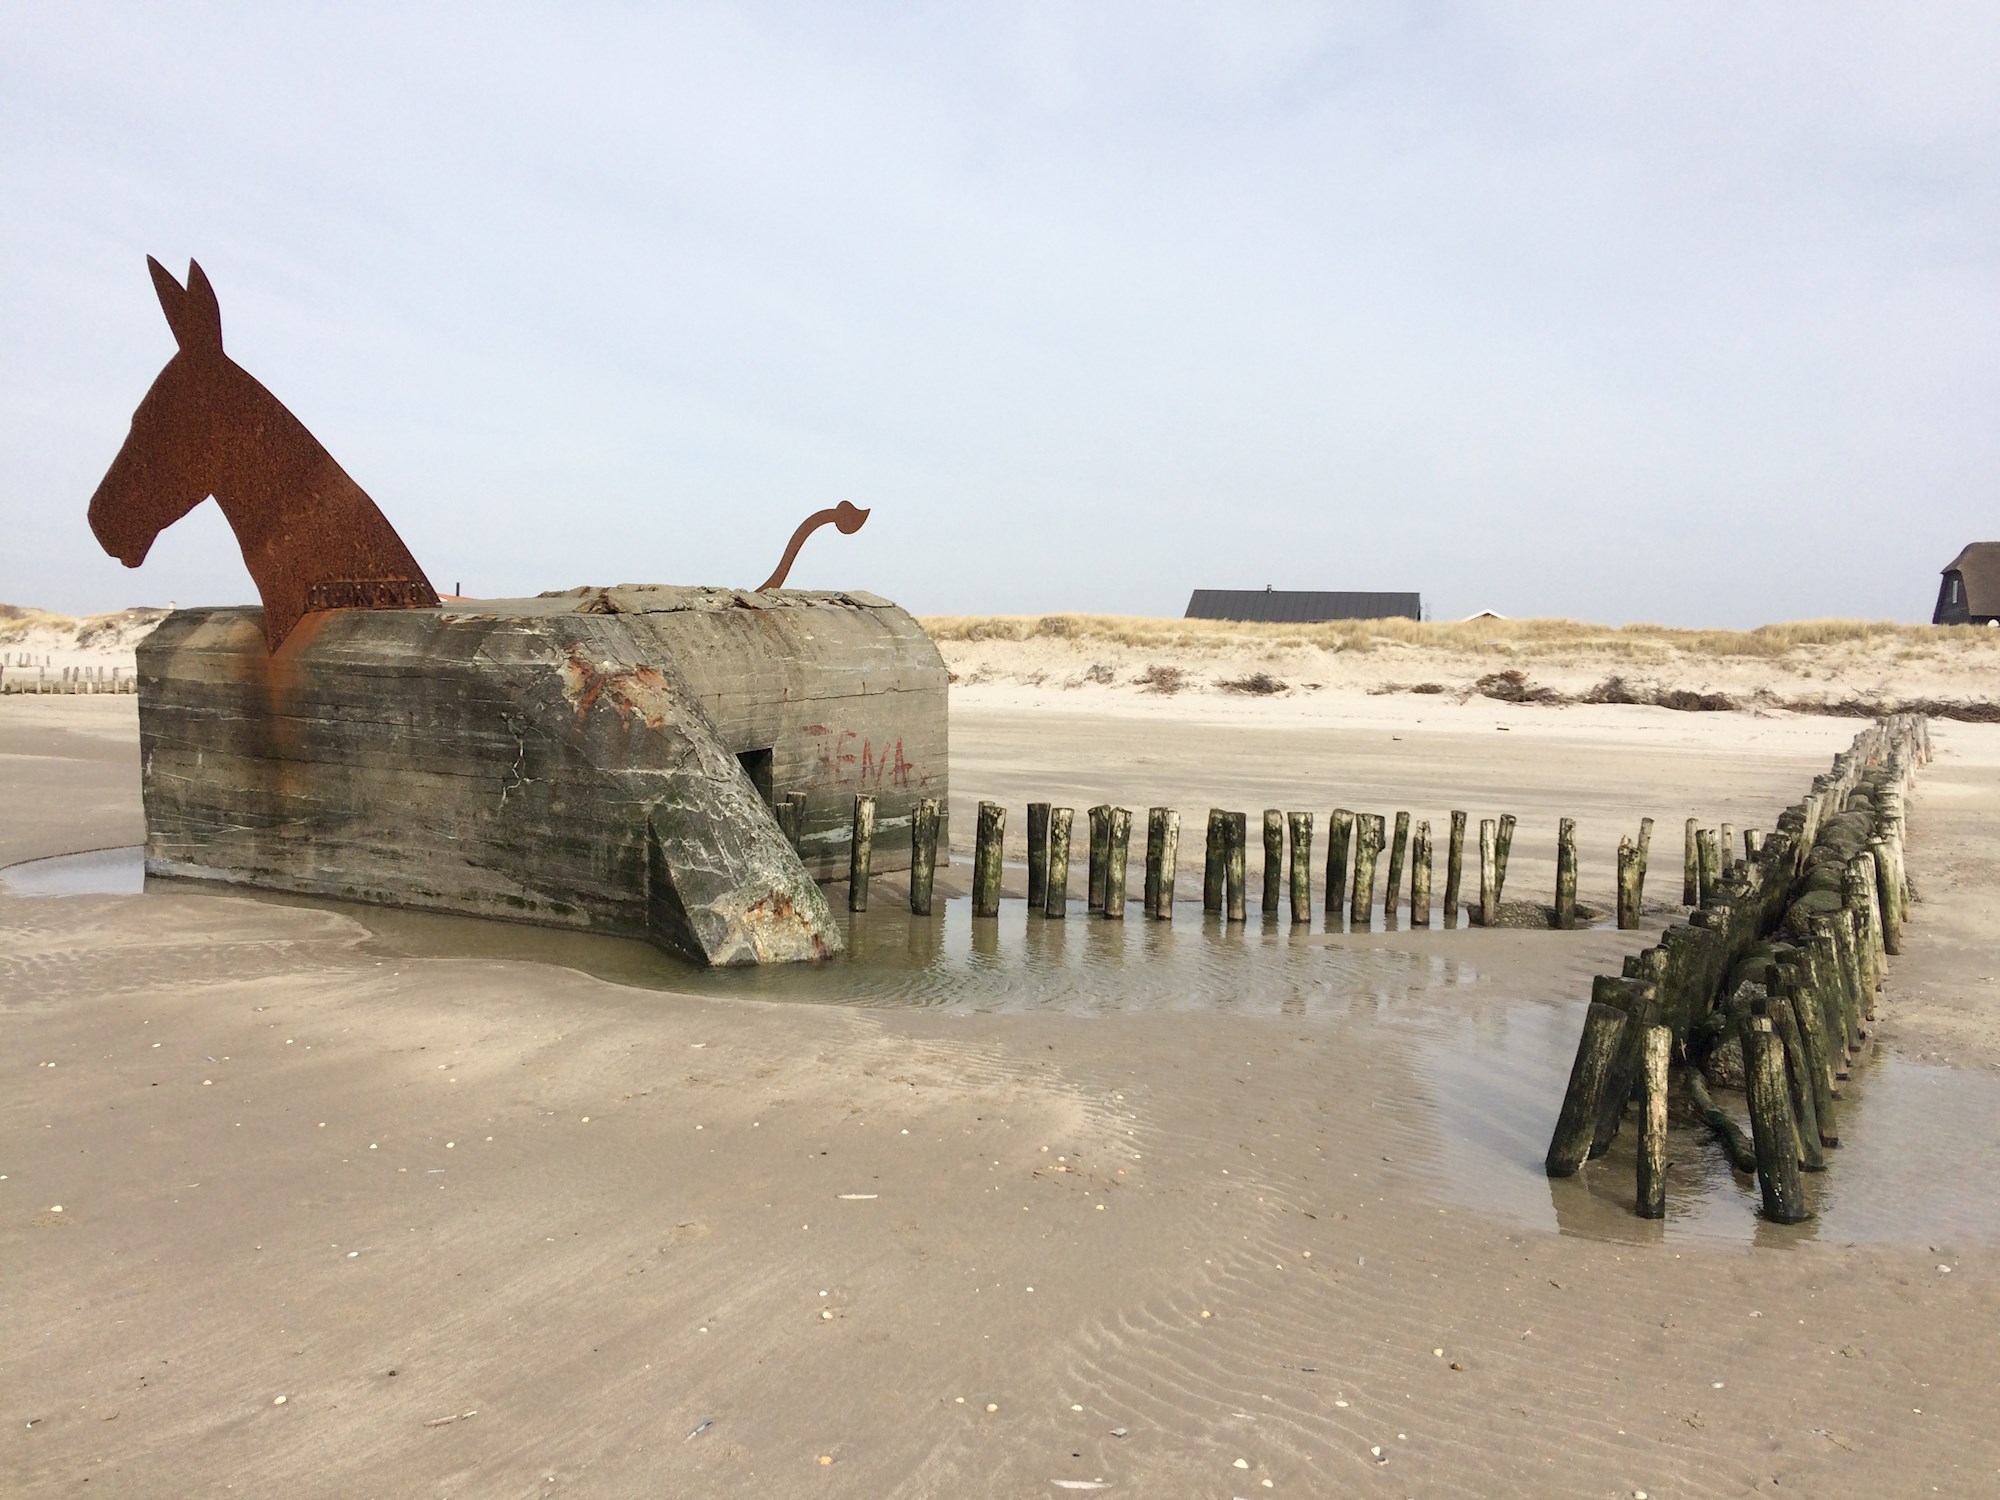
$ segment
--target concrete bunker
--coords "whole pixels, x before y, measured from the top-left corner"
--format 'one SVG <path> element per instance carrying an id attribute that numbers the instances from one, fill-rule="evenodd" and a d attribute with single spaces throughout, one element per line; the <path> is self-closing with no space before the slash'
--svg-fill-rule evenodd
<path id="1" fill-rule="evenodd" d="M 262 612 L 247 608 L 178 610 L 138 650 L 139 703 L 148 873 L 239 882 L 286 891 L 644 937 L 707 964 L 742 964 L 822 957 L 841 950 L 841 936 L 815 880 L 845 875 L 854 794 L 875 797 L 878 829 L 907 826 L 917 800 L 947 793 L 947 673 L 935 646 L 903 609 L 870 594 L 632 586 L 426 608 L 309 613 L 276 652 L 268 652 Z M 796 849 L 771 812 L 794 794 L 804 794 Z M 884 838 L 875 855 L 878 869 L 907 865 L 908 841 Z"/>

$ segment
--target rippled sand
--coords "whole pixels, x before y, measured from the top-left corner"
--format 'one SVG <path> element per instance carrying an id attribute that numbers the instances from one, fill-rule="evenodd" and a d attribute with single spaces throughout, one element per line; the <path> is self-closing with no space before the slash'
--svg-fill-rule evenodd
<path id="1" fill-rule="evenodd" d="M 0 896 L 2 1264 L 1 1469 L 18 1492 L 391 1494 L 1060 1495 L 1059 1479 L 1145 1495 L 1657 1495 L 1978 1493 L 2000 1481 L 1992 1423 L 2000 1111 L 1993 996 L 2000 734 L 1950 725 L 1915 801 L 1911 858 L 1925 898 L 1885 997 L 1877 1051 L 1849 1085 L 1835 1157 L 1807 1225 L 1770 1227 L 1702 1138 L 1676 1135 L 1669 1219 L 1632 1219 L 1630 1144 L 1556 1185 L 1538 1171 L 1589 980 L 1649 937 L 1611 932 L 1294 932 L 1287 919 L 1226 932 L 1187 904 L 1173 924 L 1031 921 L 1016 901 L 978 934 L 960 905 L 913 924 L 885 881 L 841 973 L 691 977 L 638 945 L 169 886 L 124 895 Z M 1686 730 L 1640 709 L 1593 732 L 1448 734 L 1414 723 L 1300 728 L 1023 718 L 1013 709 L 954 715 L 955 828 L 977 797 L 1174 803 L 1197 829 L 1208 804 L 1520 814 L 1509 895 L 1547 886 L 1555 815 L 1583 820 L 1586 898 L 1609 883 L 1603 848 L 1647 811 L 1662 819 L 1651 894 L 1672 896 L 1681 816 L 1764 826 L 1853 726 L 1723 715 Z M 0 710 L 0 864 L 137 840 L 136 761 L 128 700 L 26 700 Z"/>

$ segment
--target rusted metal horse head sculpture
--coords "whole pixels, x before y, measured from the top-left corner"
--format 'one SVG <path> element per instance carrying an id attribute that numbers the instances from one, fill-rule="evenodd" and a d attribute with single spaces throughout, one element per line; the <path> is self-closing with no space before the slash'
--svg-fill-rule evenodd
<path id="1" fill-rule="evenodd" d="M 228 520 L 262 599 L 267 645 L 274 653 L 305 613 L 326 609 L 436 607 L 440 600 L 419 566 L 378 508 L 289 410 L 224 353 L 217 297 L 201 268 L 191 261 L 185 289 L 156 260 L 147 257 L 152 279 L 178 347 L 134 414 L 129 435 L 89 504 L 89 524 L 105 550 L 129 567 L 139 567 L 159 533 L 212 494 Z"/>

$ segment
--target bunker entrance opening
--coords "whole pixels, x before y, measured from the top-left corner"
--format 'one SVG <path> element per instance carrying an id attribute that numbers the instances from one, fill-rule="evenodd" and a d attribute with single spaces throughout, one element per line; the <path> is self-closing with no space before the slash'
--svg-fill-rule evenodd
<path id="1" fill-rule="evenodd" d="M 773 748 L 766 748 L 738 752 L 737 759 L 767 808 L 774 805 L 773 776 Z"/>

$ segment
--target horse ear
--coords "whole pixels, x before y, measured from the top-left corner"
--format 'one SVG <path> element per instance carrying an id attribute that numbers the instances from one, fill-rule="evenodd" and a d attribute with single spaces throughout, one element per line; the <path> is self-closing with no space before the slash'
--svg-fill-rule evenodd
<path id="1" fill-rule="evenodd" d="M 187 283 L 186 306 L 193 328 L 203 344 L 219 354 L 223 345 L 219 303 L 211 284 L 199 264 L 191 259 Z"/>
<path id="2" fill-rule="evenodd" d="M 164 314 L 181 350 L 202 349 L 221 350 L 219 306 L 213 290 L 198 265 L 191 261 L 188 288 L 184 289 L 155 258 L 147 256 L 148 267 Z"/>

